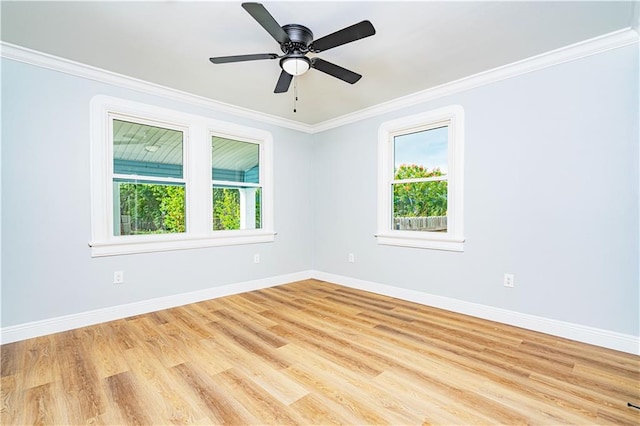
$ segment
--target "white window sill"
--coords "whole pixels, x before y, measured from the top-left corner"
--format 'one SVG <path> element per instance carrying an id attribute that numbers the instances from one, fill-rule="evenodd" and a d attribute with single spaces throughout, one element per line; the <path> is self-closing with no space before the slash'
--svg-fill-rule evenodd
<path id="1" fill-rule="evenodd" d="M 105 241 L 94 241 L 89 243 L 92 257 L 99 257 L 143 253 L 223 246 L 274 242 L 276 232 L 260 231 L 217 231 L 216 235 L 198 236 L 188 236 L 184 234 L 175 234 L 144 236 L 124 236 Z"/>
<path id="2" fill-rule="evenodd" d="M 387 245 L 438 250 L 464 252 L 464 238 L 428 236 L 423 233 L 409 232 L 394 232 L 392 233 L 380 233 L 376 235 L 377 243 L 383 245 Z"/>

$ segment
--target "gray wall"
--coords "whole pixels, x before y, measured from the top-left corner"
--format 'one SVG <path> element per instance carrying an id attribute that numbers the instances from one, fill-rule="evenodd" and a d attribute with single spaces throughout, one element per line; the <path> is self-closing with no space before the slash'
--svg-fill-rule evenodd
<path id="1" fill-rule="evenodd" d="M 638 168 L 638 57 L 636 45 L 549 68 L 325 132 L 314 141 L 315 196 L 315 243 L 314 266 L 317 270 L 520 312 L 635 335 L 639 335 Z M 466 246 L 462 253 L 376 245 L 376 186 L 377 130 L 382 121 L 451 104 L 461 104 L 465 110 L 465 178 L 464 215 Z M 504 272 L 515 273 L 515 289 L 502 287 Z M 356 263 L 348 263 L 348 252 L 355 253 Z"/>
<path id="2" fill-rule="evenodd" d="M 311 203 L 310 187 L 311 135 L 234 117 L 124 89 L 8 60 L 2 60 L 2 323 L 3 327 L 234 283 L 308 270 L 312 262 Z M 272 132 L 274 139 L 275 221 L 276 239 L 273 243 L 97 258 L 91 258 L 88 243 L 90 239 L 89 102 L 95 94 L 106 94 L 242 124 Z M 112 284 L 114 270 L 125 271 L 125 284 L 117 287 Z M 253 253 L 261 253 L 261 264 L 253 264 Z"/>
<path id="3" fill-rule="evenodd" d="M 2 63 L 2 327 L 229 284 L 312 269 L 638 336 L 639 296 L 638 54 L 635 45 L 563 64 L 317 134 L 308 135 L 7 60 Z M 275 142 L 275 223 L 278 234 L 274 243 L 98 258 L 91 258 L 87 244 L 90 238 L 89 135 L 89 100 L 99 93 L 217 118 L 271 131 Z M 451 104 L 463 105 L 466 115 L 465 168 L 465 222 L 466 250 L 462 253 L 383 246 L 375 244 L 377 131 L 382 121 Z M 501 285 L 503 272 L 515 273 L 515 289 L 506 289 Z M 114 270 L 125 270 L 125 285 L 115 286 L 111 283 Z M 253 265 L 253 253 L 261 253 L 261 264 Z M 347 253 L 355 253 L 356 263 L 347 263 Z"/>

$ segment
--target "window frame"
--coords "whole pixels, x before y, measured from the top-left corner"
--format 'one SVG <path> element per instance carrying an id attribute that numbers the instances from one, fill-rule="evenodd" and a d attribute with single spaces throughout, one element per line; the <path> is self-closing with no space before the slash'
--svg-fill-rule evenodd
<path id="1" fill-rule="evenodd" d="M 464 251 L 463 214 L 463 166 L 464 144 L 464 109 L 459 105 L 449 106 L 384 122 L 380 125 L 378 133 L 378 181 L 377 190 L 378 194 L 377 217 L 378 217 L 376 238 L 378 244 L 450 251 Z M 448 188 L 447 217 L 447 232 L 439 232 L 396 230 L 392 228 L 393 210 L 392 183 L 397 182 L 394 178 L 394 137 L 437 128 L 444 125 L 448 126 L 447 179 Z"/>
<path id="2" fill-rule="evenodd" d="M 258 183 L 216 180 L 210 177 L 210 189 L 209 193 L 211 197 L 211 205 L 213 205 L 213 197 L 211 189 L 217 185 L 227 185 L 231 187 L 240 186 L 252 187 L 261 190 L 261 197 L 265 196 L 265 190 L 263 180 L 268 179 L 265 172 L 265 168 L 262 166 L 266 151 L 263 141 L 254 139 L 244 138 L 234 135 L 217 131 L 211 131 L 209 135 L 209 145 L 211 148 L 211 137 L 217 137 L 242 142 L 256 144 L 259 146 L 259 160 Z M 262 223 L 265 219 L 265 213 L 263 203 L 261 203 L 261 227 L 254 230 L 249 229 L 229 230 L 212 230 L 213 233 L 220 236 L 227 236 L 240 231 L 258 231 L 263 229 Z M 212 153 L 209 151 L 209 157 L 212 162 Z M 272 217 L 272 211 L 269 211 L 269 217 Z M 214 166 L 211 164 L 210 172 Z M 213 218 L 213 210 L 211 216 Z"/>
<path id="3" fill-rule="evenodd" d="M 271 242 L 275 240 L 273 213 L 273 140 L 270 132 L 196 115 L 104 95 L 97 95 L 90 102 L 91 239 L 89 243 L 92 257 L 96 257 L 220 246 Z M 112 121 L 113 117 L 143 124 L 148 123 L 183 130 L 183 176 L 186 194 L 185 207 L 185 233 L 176 233 L 114 236 L 113 161 Z M 262 228 L 247 230 L 213 231 L 210 226 L 212 214 L 210 134 L 224 134 L 231 138 L 259 144 L 260 149 L 262 196 Z"/>
<path id="4" fill-rule="evenodd" d="M 111 159 L 107 165 L 107 173 L 109 174 L 112 185 L 118 180 L 129 180 L 144 184 L 147 183 L 182 184 L 185 189 L 185 197 L 186 197 L 188 162 L 185 155 L 188 151 L 188 128 L 164 121 L 156 121 L 140 117 L 133 117 L 118 113 L 108 112 L 108 141 L 114 141 L 113 128 L 113 124 L 114 120 L 119 120 L 144 125 L 152 126 L 182 132 L 182 178 L 177 178 L 147 175 L 141 175 L 116 173 L 114 169 L 114 153 L 113 144 L 109 143 L 108 151 Z M 113 191 L 110 194 L 110 199 L 106 201 L 112 206 L 112 218 L 111 227 L 109 231 L 112 236 L 117 237 L 121 237 L 125 235 L 116 235 L 115 230 L 116 225 L 120 221 L 115 218 L 116 209 Z M 185 199 L 185 229 L 188 229 L 189 217 Z M 165 235 L 171 233 L 155 234 L 158 235 Z M 183 234 L 187 231 L 178 233 Z"/>

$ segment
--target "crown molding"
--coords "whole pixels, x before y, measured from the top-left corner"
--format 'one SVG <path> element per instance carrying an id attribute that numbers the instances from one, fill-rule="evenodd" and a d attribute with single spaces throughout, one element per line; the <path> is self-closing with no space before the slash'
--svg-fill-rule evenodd
<path id="1" fill-rule="evenodd" d="M 9 59 L 104 83 L 111 84 L 145 93 L 164 97 L 173 100 L 278 126 L 311 134 L 317 133 L 387 113 L 430 101 L 464 91 L 597 54 L 639 43 L 639 33 L 629 27 L 496 68 L 489 70 L 389 101 L 326 121 L 311 125 L 240 107 L 123 75 L 4 42 L 0 40 L 0 56 Z"/>
<path id="2" fill-rule="evenodd" d="M 630 28 L 620 30 L 554 50 L 522 60 L 463 78 L 386 102 L 368 108 L 319 123 L 313 126 L 312 132 L 317 133 L 365 119 L 430 101 L 464 91 L 554 66 L 611 50 L 639 43 L 639 36 L 637 32 Z"/>
<path id="3" fill-rule="evenodd" d="M 302 123 L 214 100 L 157 84 L 138 79 L 77 62 L 23 47 L 2 41 L 0 41 L 0 57 L 95 81 L 114 85 L 132 90 L 162 97 L 219 112 L 225 113 L 307 133 L 312 133 L 312 126 Z"/>

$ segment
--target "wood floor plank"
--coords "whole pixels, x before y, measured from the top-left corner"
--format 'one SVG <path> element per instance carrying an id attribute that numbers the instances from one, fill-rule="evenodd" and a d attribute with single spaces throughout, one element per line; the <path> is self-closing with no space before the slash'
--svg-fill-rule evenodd
<path id="1" fill-rule="evenodd" d="M 371 360 L 366 360 L 353 353 L 344 350 L 344 348 L 349 346 L 347 341 L 334 338 L 327 333 L 319 333 L 308 335 L 313 332 L 307 327 L 300 329 L 295 328 L 296 320 L 280 326 L 274 327 L 282 336 L 287 337 L 292 340 L 298 341 L 300 345 L 305 346 L 309 352 L 320 352 L 325 357 L 340 365 L 346 365 L 364 375 L 370 377 L 374 377 L 382 371 L 371 365 Z"/>
<path id="2" fill-rule="evenodd" d="M 113 333 L 113 329 L 107 323 L 98 325 L 92 328 L 95 332 L 91 338 L 85 338 L 83 341 L 84 350 L 91 354 L 91 358 L 95 361 L 95 365 L 98 377 L 103 378 L 128 371 L 129 367 L 121 355 L 121 352 L 117 349 L 116 338 Z"/>
<path id="3" fill-rule="evenodd" d="M 135 327 L 130 327 L 127 320 L 121 319 L 122 320 L 111 321 L 103 325 L 110 327 L 113 338 L 113 341 L 120 352 L 134 347 L 140 342 L 139 331 Z M 156 318 L 157 312 L 145 317 L 152 321 Z"/>
<path id="4" fill-rule="evenodd" d="M 350 413 L 343 405 L 336 405 L 320 394 L 309 394 L 297 400 L 288 406 L 289 408 L 300 415 L 304 419 L 300 424 L 313 425 L 353 425 L 358 424 L 357 418 Z"/>
<path id="5" fill-rule="evenodd" d="M 279 425 L 289 425 L 300 424 L 301 420 L 297 412 L 288 410 L 286 405 L 282 403 L 268 392 L 254 382 L 239 370 L 234 368 L 226 371 L 214 376 L 214 380 L 218 381 L 231 394 L 236 395 L 235 401 L 258 418 L 260 423 Z"/>
<path id="6" fill-rule="evenodd" d="M 365 402 L 361 396 L 347 393 L 340 387 L 340 383 L 336 383 L 335 378 L 331 373 L 325 371 L 321 372 L 314 370 L 312 371 L 304 365 L 291 366 L 287 370 L 289 375 L 307 387 L 314 389 L 314 395 L 319 394 L 325 397 L 332 402 L 333 409 L 337 410 L 341 407 L 350 412 L 358 420 L 353 424 L 390 424 L 387 418 L 387 413 L 382 410 L 372 410 L 370 406 Z"/>
<path id="7" fill-rule="evenodd" d="M 239 295 L 234 295 L 234 296 L 222 298 L 216 300 L 217 304 L 212 308 L 214 312 L 224 308 L 229 312 L 235 312 L 242 313 L 242 318 L 250 319 L 252 323 L 268 329 L 278 324 L 260 315 L 260 312 L 267 310 L 265 307 L 261 307 L 245 299 Z"/>
<path id="8" fill-rule="evenodd" d="M 228 324 L 212 323 L 211 327 L 217 332 L 216 336 L 219 338 L 226 338 L 231 344 L 240 346 L 242 350 L 254 354 L 275 369 L 281 369 L 285 368 L 289 365 L 288 361 L 279 356 L 272 347 L 266 344 L 260 339 L 245 332 L 233 324 Z"/>
<path id="9" fill-rule="evenodd" d="M 640 357 L 492 322 L 317 280 L 306 280 L 206 301 L 0 346 L 0 423 L 4 425 L 43 424 L 233 424 L 237 425 L 326 424 L 523 424 L 640 425 L 640 410 L 626 406 L 629 401 L 640 406 Z"/>
<path id="10" fill-rule="evenodd" d="M 283 369 L 275 369 L 270 364 L 254 353 L 245 350 L 244 348 L 234 345 L 233 341 L 224 339 L 217 335 L 215 339 L 208 339 L 201 342 L 203 346 L 209 349 L 211 354 L 215 354 L 215 358 L 222 358 L 255 382 L 280 402 L 287 405 L 308 394 L 308 390 L 282 373 Z M 289 365 L 291 361 L 284 359 L 284 365 Z M 277 352 L 280 357 L 282 352 Z"/>
<path id="11" fill-rule="evenodd" d="M 155 411 L 152 409 L 142 409 L 143 405 L 139 399 L 141 395 L 140 389 L 136 382 L 129 372 L 125 372 L 108 377 L 104 380 L 109 391 L 109 397 L 113 404 L 117 409 L 119 416 L 113 418 L 122 424 L 141 425 L 152 424 L 154 423 L 150 415 Z"/>
<path id="12" fill-rule="evenodd" d="M 228 324 L 232 324 L 239 329 L 248 334 L 253 335 L 269 346 L 276 348 L 283 346 L 287 343 L 286 341 L 275 334 L 269 331 L 269 329 L 254 323 L 252 323 L 250 317 L 246 318 L 240 313 L 236 314 L 232 311 L 224 309 L 216 310 L 216 314 Z"/>
<path id="13" fill-rule="evenodd" d="M 22 413 L 24 416 L 22 420 L 24 424 L 52 424 L 54 417 L 52 412 L 52 408 L 56 407 L 55 398 L 52 391 L 52 383 L 48 383 L 46 384 L 30 388 L 25 391 L 23 397 L 25 401 L 25 405 L 30 408 Z"/>
<path id="14" fill-rule="evenodd" d="M 204 411 L 186 397 L 189 393 L 188 387 L 184 386 L 170 375 L 168 370 L 145 348 L 141 347 L 127 350 L 124 355 L 131 368 L 131 372 L 134 376 L 134 380 L 142 387 L 147 397 L 144 402 L 147 409 L 151 408 L 160 414 L 161 418 L 173 424 L 183 424 L 206 423 L 209 419 Z"/>
<path id="15" fill-rule="evenodd" d="M 71 418 L 76 418 L 79 422 L 84 423 L 93 419 L 98 419 L 105 410 L 108 403 L 108 400 L 101 385 L 101 379 L 98 374 L 96 365 L 86 347 L 85 341 L 91 334 L 91 327 L 87 327 L 54 335 L 59 341 L 57 348 L 57 357 L 61 374 L 60 378 L 62 383 L 63 394 L 61 396 L 65 402 L 67 409 L 72 411 Z"/>
<path id="16" fill-rule="evenodd" d="M 20 412 L 24 410 L 24 404 L 21 403 L 21 399 L 17 393 L 16 378 L 13 374 L 0 377 L 0 424 L 18 424 L 17 417 Z M 6 356 L 7 352 L 3 352 L 3 356 Z"/>
<path id="17" fill-rule="evenodd" d="M 28 345 L 29 341 L 19 341 L 0 346 L 0 377 L 5 377 L 13 375 L 21 368 L 18 363 L 21 358 L 21 353 L 25 351 L 24 345 Z"/>
<path id="18" fill-rule="evenodd" d="M 232 394 L 233 389 L 227 388 L 217 379 L 218 375 L 210 376 L 198 369 L 198 365 L 186 364 L 181 364 L 172 368 L 194 392 L 208 410 L 212 419 L 214 424 L 230 424 L 234 425 L 247 424 L 256 424 L 260 423 L 259 418 L 254 415 L 251 411 L 239 403 L 237 399 L 228 397 Z"/>
<path id="19" fill-rule="evenodd" d="M 158 326 L 154 325 L 152 321 L 145 317 L 142 317 L 130 322 L 129 327 L 131 336 L 138 336 L 136 347 L 142 345 L 147 346 L 161 361 L 165 367 L 171 367 L 185 362 L 185 357 L 182 351 L 183 347 L 177 343 L 185 341 L 177 337 L 181 335 L 180 329 L 184 326 L 177 322 L 171 322 Z M 187 328 L 186 336 L 190 335 Z M 134 348 L 132 345 L 129 349 Z M 166 330 L 174 330 L 174 332 Z"/>
<path id="20" fill-rule="evenodd" d="M 44 336 L 30 340 L 23 354 L 23 358 L 20 364 L 22 370 L 27 374 L 22 375 L 23 382 L 20 384 L 26 388 L 31 388 L 49 383 L 56 379 L 59 374 L 55 360 L 55 344 L 49 336 Z"/>
<path id="21" fill-rule="evenodd" d="M 399 398 L 395 395 L 369 378 L 340 365 L 320 355 L 295 345 L 288 345 L 279 351 L 285 351 L 291 356 L 299 360 L 292 368 L 287 369 L 287 373 L 300 374 L 300 370 L 310 374 L 318 381 L 324 378 L 323 389 L 340 389 L 342 399 L 350 399 L 355 406 L 380 406 L 385 407 L 385 423 L 400 424 L 414 424 L 421 421 L 419 410 L 415 410 L 403 398 Z M 335 391 L 330 394 L 335 396 Z M 363 418 L 361 422 L 367 420 Z"/>

